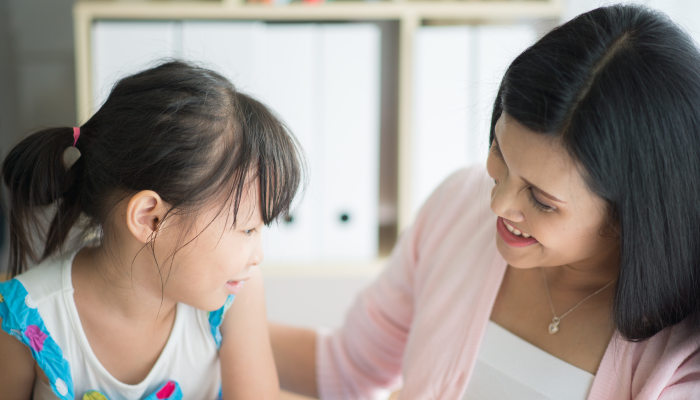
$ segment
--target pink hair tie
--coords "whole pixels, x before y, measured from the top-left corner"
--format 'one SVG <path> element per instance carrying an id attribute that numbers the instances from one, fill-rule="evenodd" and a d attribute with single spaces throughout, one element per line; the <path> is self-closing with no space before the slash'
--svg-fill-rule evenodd
<path id="1" fill-rule="evenodd" d="M 73 127 L 73 132 L 74 142 L 73 146 L 74 148 L 80 135 L 80 127 Z"/>

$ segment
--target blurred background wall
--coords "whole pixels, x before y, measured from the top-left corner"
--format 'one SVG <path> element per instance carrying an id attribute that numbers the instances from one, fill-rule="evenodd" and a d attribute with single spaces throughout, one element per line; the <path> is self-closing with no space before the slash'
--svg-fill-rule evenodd
<path id="1" fill-rule="evenodd" d="M 26 132 L 45 126 L 72 126 L 76 119 L 72 10 L 73 0 L 0 0 L 0 155 L 4 158 L 7 153 L 21 138 Z M 5 271 L 7 263 L 7 247 L 4 243 L 0 250 L 0 271 Z"/>

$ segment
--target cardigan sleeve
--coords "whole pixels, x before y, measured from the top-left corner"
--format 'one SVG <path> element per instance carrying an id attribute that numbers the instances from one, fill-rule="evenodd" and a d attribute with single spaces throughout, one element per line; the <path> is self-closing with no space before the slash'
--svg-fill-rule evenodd
<path id="1" fill-rule="evenodd" d="M 700 398 L 700 351 L 696 350 L 694 353 L 684 360 L 682 364 L 676 369 L 667 385 L 662 391 L 658 399 L 661 400 L 676 400 L 696 398 Z"/>
<path id="2" fill-rule="evenodd" d="M 688 318 L 675 326 L 664 329 L 651 338 L 640 342 L 628 342 L 618 336 L 609 348 L 611 354 L 606 354 L 596 377 L 596 381 L 601 381 L 596 395 L 589 398 L 602 399 L 663 400 L 700 399 L 700 337 L 692 319 Z"/>
<path id="3" fill-rule="evenodd" d="M 425 225 L 439 209 L 439 205 L 454 192 L 464 178 L 464 170 L 452 175 L 432 194 L 421 210 L 413 226 L 402 234 L 384 270 L 376 280 L 359 295 L 347 315 L 343 327 L 331 333 L 317 331 L 316 350 L 317 378 L 319 395 L 322 400 L 349 399 L 358 400 L 373 399 L 385 394 L 387 389 L 397 389 L 401 383 L 402 361 L 413 318 L 416 296 L 414 282 L 418 257 L 418 244 Z"/>

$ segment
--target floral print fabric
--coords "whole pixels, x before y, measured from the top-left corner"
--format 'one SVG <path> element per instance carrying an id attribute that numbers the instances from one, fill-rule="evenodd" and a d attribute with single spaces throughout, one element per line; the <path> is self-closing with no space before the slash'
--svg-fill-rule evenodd
<path id="1" fill-rule="evenodd" d="M 33 357 L 49 379 L 51 388 L 56 396 L 61 400 L 73 400 L 75 397 L 69 362 L 64 357 L 61 349 L 51 337 L 37 309 L 37 305 L 21 283 L 16 278 L 8 281 L 0 283 L 0 318 L 2 318 L 2 330 L 13 336 L 30 348 Z M 177 382 L 173 381 L 168 381 L 143 400 L 182 400 L 183 394 Z M 230 295 L 221 309 L 209 313 L 209 319 L 213 338 L 218 348 L 221 342 L 220 327 L 226 311 L 233 301 L 234 296 Z M 82 396 L 82 400 L 109 400 L 105 395 L 97 391 L 89 391 Z"/>

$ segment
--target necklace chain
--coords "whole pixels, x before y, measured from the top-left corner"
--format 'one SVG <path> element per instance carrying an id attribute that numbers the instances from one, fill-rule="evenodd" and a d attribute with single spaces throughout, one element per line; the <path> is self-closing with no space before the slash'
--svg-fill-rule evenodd
<path id="1" fill-rule="evenodd" d="M 589 295 L 572 307 L 562 315 L 558 317 L 554 309 L 553 304 L 551 297 L 545 272 L 543 267 L 540 267 L 545 285 L 546 292 L 553 317 L 552 322 L 549 326 L 549 333 L 553 334 L 557 333 L 559 329 L 558 326 L 561 319 L 562 319 L 576 308 L 585 301 L 601 292 L 608 287 L 614 283 L 616 279 L 614 279 L 593 293 Z"/>

